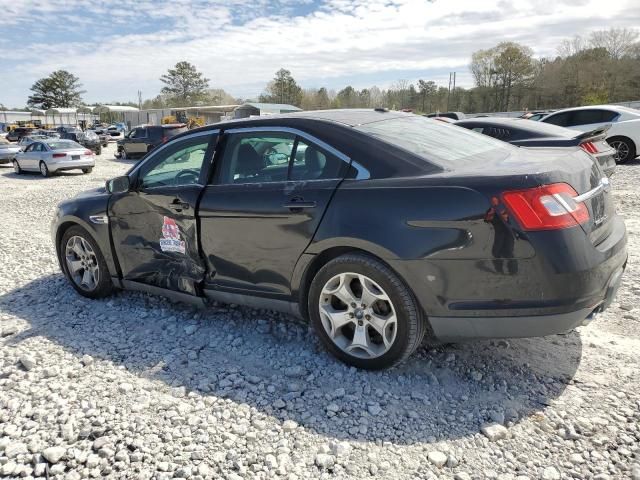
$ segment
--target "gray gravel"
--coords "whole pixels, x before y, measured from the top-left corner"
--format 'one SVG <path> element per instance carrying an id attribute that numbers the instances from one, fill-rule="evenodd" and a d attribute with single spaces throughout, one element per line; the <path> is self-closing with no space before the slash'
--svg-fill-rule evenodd
<path id="1" fill-rule="evenodd" d="M 226 479 L 387 478 L 509 479 L 640 478 L 640 285 L 638 281 L 640 257 L 640 162 L 620 167 L 613 181 L 619 208 L 626 216 L 630 239 L 630 264 L 616 303 L 590 325 L 569 334 L 537 339 L 489 341 L 421 348 L 405 365 L 387 372 L 369 373 L 346 367 L 324 352 L 305 324 L 275 312 L 225 305 L 201 311 L 146 294 L 122 292 L 106 300 L 91 301 L 76 295 L 58 270 L 48 229 L 55 203 L 124 172 L 130 164 L 113 159 L 113 145 L 108 147 L 91 175 L 66 174 L 47 179 L 34 175 L 17 176 L 0 165 L 0 246 L 0 475 L 9 478 L 158 478 Z"/>

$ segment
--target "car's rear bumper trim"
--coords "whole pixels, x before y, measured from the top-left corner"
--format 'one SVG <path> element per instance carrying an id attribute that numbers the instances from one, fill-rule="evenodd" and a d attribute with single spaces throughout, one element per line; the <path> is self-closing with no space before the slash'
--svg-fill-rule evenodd
<path id="1" fill-rule="evenodd" d="M 567 313 L 532 316 L 502 317 L 429 317 L 430 324 L 437 339 L 445 341 L 454 341 L 468 339 L 536 337 L 567 332 L 583 324 L 599 305 L 592 308 L 586 308 Z"/>

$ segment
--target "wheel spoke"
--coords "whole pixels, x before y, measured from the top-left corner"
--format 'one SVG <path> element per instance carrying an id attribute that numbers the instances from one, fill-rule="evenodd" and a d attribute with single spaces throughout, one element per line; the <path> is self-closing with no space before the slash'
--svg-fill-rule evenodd
<path id="1" fill-rule="evenodd" d="M 344 310 L 340 311 L 335 309 L 329 304 L 325 304 L 321 309 L 321 314 L 329 321 L 331 328 L 330 333 L 331 337 L 336 337 L 342 327 L 348 324 L 353 322 L 353 320 L 349 315 L 348 311 Z"/>
<path id="2" fill-rule="evenodd" d="M 347 351 L 352 352 L 355 350 L 362 350 L 368 354 L 368 356 L 373 357 L 375 355 L 371 348 L 370 344 L 368 331 L 366 327 L 358 325 L 355 329 L 353 338 L 350 345 L 347 347 Z"/>
<path id="3" fill-rule="evenodd" d="M 378 300 L 388 300 L 388 298 L 381 289 L 370 280 L 363 275 L 359 275 L 359 280 L 362 287 L 362 292 L 360 302 L 365 305 L 370 306 Z"/>
<path id="4" fill-rule="evenodd" d="M 396 317 L 392 314 L 386 317 L 382 317 L 376 314 L 370 315 L 369 325 L 382 337 L 385 347 L 389 348 L 393 342 L 395 335 L 395 331 Z M 394 327 L 393 329 L 390 327 Z"/>
<path id="5" fill-rule="evenodd" d="M 92 286 L 92 276 L 89 270 L 90 269 L 85 269 L 82 276 L 81 283 L 89 288 L 93 287 Z"/>
<path id="6" fill-rule="evenodd" d="M 72 259 L 71 256 L 67 256 L 67 264 L 71 273 L 76 273 L 80 270 L 82 269 L 82 262 L 79 260 Z"/>
<path id="7" fill-rule="evenodd" d="M 75 237 L 73 242 L 72 249 L 79 257 L 81 257 L 85 254 L 85 250 L 83 248 L 82 244 L 78 241 L 78 237 Z"/>
<path id="8" fill-rule="evenodd" d="M 334 295 L 344 303 L 347 305 L 351 305 L 352 303 L 356 303 L 358 300 L 352 291 L 350 286 L 350 282 L 353 278 L 345 274 L 341 274 L 339 277 L 339 282 L 337 286 L 332 289 L 325 286 L 325 290 L 323 292 L 324 295 Z"/>

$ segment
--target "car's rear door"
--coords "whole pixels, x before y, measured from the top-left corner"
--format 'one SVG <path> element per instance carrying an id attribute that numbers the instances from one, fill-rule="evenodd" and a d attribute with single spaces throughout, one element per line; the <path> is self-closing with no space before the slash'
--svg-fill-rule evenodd
<path id="1" fill-rule="evenodd" d="M 132 187 L 128 193 L 112 195 L 109 204 L 109 219 L 115 251 L 123 279 L 128 282 L 135 282 L 193 295 L 197 293 L 199 283 L 204 279 L 205 265 L 200 255 L 199 237 L 196 210 L 209 170 L 218 131 L 206 131 L 192 134 L 167 144 L 150 154 L 130 175 Z"/>
<path id="2" fill-rule="evenodd" d="M 213 182 L 205 188 L 199 208 L 203 252 L 206 258 L 208 273 L 204 288 L 243 294 L 255 294 L 276 298 L 289 296 L 291 292 L 290 280 L 296 263 L 311 241 L 335 190 L 349 169 L 349 159 L 317 140 L 292 129 L 266 127 L 231 130 L 225 132 L 223 153 L 216 155 L 216 174 Z"/>

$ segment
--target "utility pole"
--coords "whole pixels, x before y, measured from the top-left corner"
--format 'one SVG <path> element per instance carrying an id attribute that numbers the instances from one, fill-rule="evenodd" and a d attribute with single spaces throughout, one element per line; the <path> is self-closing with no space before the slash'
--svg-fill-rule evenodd
<path id="1" fill-rule="evenodd" d="M 139 89 L 137 92 L 138 98 L 138 106 L 139 110 L 141 110 L 142 100 L 142 93 Z"/>
<path id="2" fill-rule="evenodd" d="M 449 77 L 448 90 L 447 101 L 447 105 L 446 110 L 449 111 L 450 97 L 451 93 L 452 77 L 452 72 L 450 72 Z"/>
<path id="3" fill-rule="evenodd" d="M 458 109 L 457 105 L 456 90 L 456 72 L 453 72 L 453 88 L 454 104 L 456 105 L 455 109 L 457 110 Z"/>

